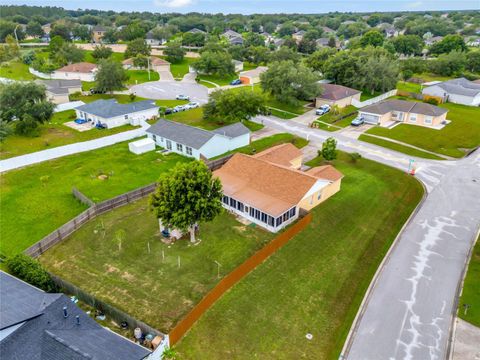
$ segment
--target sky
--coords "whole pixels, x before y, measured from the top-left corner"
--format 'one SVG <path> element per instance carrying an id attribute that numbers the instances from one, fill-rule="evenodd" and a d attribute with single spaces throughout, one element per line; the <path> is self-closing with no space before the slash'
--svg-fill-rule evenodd
<path id="1" fill-rule="evenodd" d="M 2 0 L 3 5 L 19 5 L 56 6 L 68 9 L 92 9 L 122 11 L 178 12 L 183 13 L 190 12 L 221 13 L 240 13 L 244 14 L 261 13 L 323 13 L 336 11 L 341 12 L 374 12 L 403 11 L 446 10 L 480 9 L 480 0 L 259 0 L 255 1 L 251 0 L 62 0 Z"/>

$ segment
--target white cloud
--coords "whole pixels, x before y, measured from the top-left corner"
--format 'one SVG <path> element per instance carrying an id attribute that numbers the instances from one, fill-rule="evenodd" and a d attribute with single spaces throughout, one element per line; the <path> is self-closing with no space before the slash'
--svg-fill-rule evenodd
<path id="1" fill-rule="evenodd" d="M 194 0 L 154 0 L 154 5 L 158 7 L 178 8 L 186 7 L 191 5 L 194 4 Z"/>

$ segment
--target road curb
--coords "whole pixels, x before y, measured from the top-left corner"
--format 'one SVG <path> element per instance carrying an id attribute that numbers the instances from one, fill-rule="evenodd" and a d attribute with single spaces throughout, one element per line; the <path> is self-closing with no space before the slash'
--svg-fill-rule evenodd
<path id="1" fill-rule="evenodd" d="M 367 307 L 372 293 L 377 283 L 378 279 L 384 268 L 384 267 L 390 258 L 393 251 L 399 242 L 400 237 L 403 233 L 406 227 L 410 224 L 412 220 L 422 207 L 428 195 L 428 191 L 424 183 L 417 179 L 424 189 L 424 193 L 422 198 L 419 203 L 409 217 L 400 230 L 376 271 L 361 303 L 346 339 L 340 355 L 339 356 L 339 360 L 347 359 L 353 343 L 353 337 L 356 333 Z"/>

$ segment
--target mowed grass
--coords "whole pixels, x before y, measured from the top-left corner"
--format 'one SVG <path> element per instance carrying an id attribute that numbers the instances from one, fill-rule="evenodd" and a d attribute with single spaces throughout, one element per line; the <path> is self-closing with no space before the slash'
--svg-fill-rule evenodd
<path id="1" fill-rule="evenodd" d="M 81 132 L 64 125 L 65 122 L 69 122 L 76 119 L 75 110 L 68 110 L 54 114 L 51 120 L 47 123 L 40 125 L 37 136 L 25 136 L 13 134 L 8 136 L 4 141 L 0 143 L 0 159 L 4 159 L 12 157 L 49 149 L 78 142 L 86 141 L 134 129 L 132 125 L 126 125 L 110 129 L 104 129 L 100 130 L 95 128 L 87 131 Z"/>
<path id="2" fill-rule="evenodd" d="M 129 77 L 127 81 L 127 85 L 133 85 L 147 82 L 152 81 L 158 81 L 160 77 L 159 76 L 158 72 L 154 71 L 150 71 L 150 78 L 149 80 L 149 75 L 147 70 L 127 70 L 127 73 Z"/>
<path id="3" fill-rule="evenodd" d="M 231 271 L 257 250 L 264 246 L 274 235 L 262 229 L 243 225 L 225 211 L 211 222 L 201 224 L 198 238 L 202 241 L 194 246 L 190 245 L 189 235 L 170 246 L 162 243 L 157 220 L 149 209 L 147 198 L 114 210 L 90 222 L 76 232 L 68 239 L 44 254 L 40 259 L 47 269 L 78 286 L 89 293 L 166 333 L 198 303 L 207 292 L 218 282 L 216 260 L 222 265 L 220 271 L 222 277 Z M 114 234 L 121 228 L 127 233 L 120 250 Z"/>
<path id="4" fill-rule="evenodd" d="M 151 183 L 157 180 L 161 173 L 168 171 L 177 163 L 190 160 L 177 154 L 161 155 L 155 152 L 151 152 L 136 156 L 128 150 L 128 143 L 120 143 L 115 145 L 92 151 L 81 153 L 3 173 L 0 179 L 1 190 L 0 195 L 0 207 L 2 215 L 0 219 L 0 253 L 10 255 L 22 251 L 77 215 L 87 208 L 75 199 L 71 193 L 72 187 L 76 187 L 94 201 L 102 201 Z M 98 176 L 102 174 L 107 175 L 108 179 L 102 180 Z"/>
<path id="5" fill-rule="evenodd" d="M 396 88 L 401 91 L 403 91 L 415 93 L 421 93 L 421 89 L 422 87 L 420 84 L 402 81 L 399 81 Z"/>
<path id="6" fill-rule="evenodd" d="M 28 66 L 19 60 L 12 60 L 11 62 L 0 64 L 0 77 L 6 78 L 14 80 L 26 81 L 30 80 L 34 80 L 37 78 L 29 72 Z"/>
<path id="7" fill-rule="evenodd" d="M 458 316 L 463 319 L 480 328 L 480 241 L 477 239 L 468 268 L 468 271 L 465 279 L 461 297 L 459 303 Z M 464 304 L 468 304 L 469 306 L 466 315 Z"/>
<path id="8" fill-rule="evenodd" d="M 447 119 L 452 121 L 441 130 L 430 129 L 425 127 L 406 124 L 401 124 L 391 129 L 375 127 L 365 133 L 386 137 L 419 147 L 436 153 L 458 158 L 463 157 L 467 151 L 480 145 L 480 108 L 471 106 L 449 103 L 438 105 L 450 111 L 447 114 Z"/>
<path id="9" fill-rule="evenodd" d="M 437 160 L 444 160 L 446 159 L 426 152 L 396 143 L 387 140 L 381 139 L 367 135 L 361 133 L 359 140 L 380 146 L 400 152 L 409 155 L 422 158 Z"/>
<path id="10" fill-rule="evenodd" d="M 423 189 L 418 181 L 399 171 L 362 158 L 354 164 L 350 162 L 348 154 L 341 154 L 334 164 L 345 175 L 341 191 L 313 210 L 313 219 L 310 225 L 230 290 L 211 307 L 175 347 L 182 359 L 337 359 L 342 346 L 366 290 L 379 264 L 402 226 L 422 197 Z M 314 336 L 311 341 L 306 339 L 307 332 Z"/>
<path id="11" fill-rule="evenodd" d="M 190 58 L 184 57 L 182 61 L 178 63 L 171 63 L 170 68 L 170 70 L 175 79 L 181 80 L 189 71 L 189 67 L 195 60 L 194 58 Z M 162 56 L 159 56 L 162 58 L 166 60 L 166 57 Z"/>

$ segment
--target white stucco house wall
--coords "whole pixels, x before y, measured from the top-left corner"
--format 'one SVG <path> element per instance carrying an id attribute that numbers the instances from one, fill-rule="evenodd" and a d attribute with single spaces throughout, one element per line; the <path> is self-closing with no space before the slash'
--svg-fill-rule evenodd
<path id="1" fill-rule="evenodd" d="M 85 104 L 75 108 L 76 114 L 78 119 L 83 119 L 91 122 L 95 125 L 100 123 L 108 128 L 112 128 L 128 124 L 136 126 L 141 124 L 144 121 L 148 120 L 157 116 L 159 108 L 152 100 L 147 100 L 135 102 L 127 104 L 120 104 L 114 99 L 107 100 L 99 100 L 91 103 Z"/>
<path id="2" fill-rule="evenodd" d="M 146 131 L 148 137 L 154 140 L 156 144 L 172 152 L 197 159 L 208 159 L 250 144 L 250 133 L 249 129 L 240 123 L 230 125 L 211 131 L 206 130 L 167 120 L 161 119 Z"/>
<path id="3" fill-rule="evenodd" d="M 84 81 L 91 82 L 95 80 L 95 75 L 98 69 L 96 65 L 91 63 L 86 62 L 76 63 L 65 66 L 53 72 L 50 79 L 70 80 L 74 79 Z"/>
<path id="4" fill-rule="evenodd" d="M 427 87 L 422 90 L 422 94 L 426 95 L 439 97 L 446 101 L 454 103 L 472 106 L 480 106 L 480 84 L 468 80 L 464 78 L 459 78 L 443 82 Z"/>

